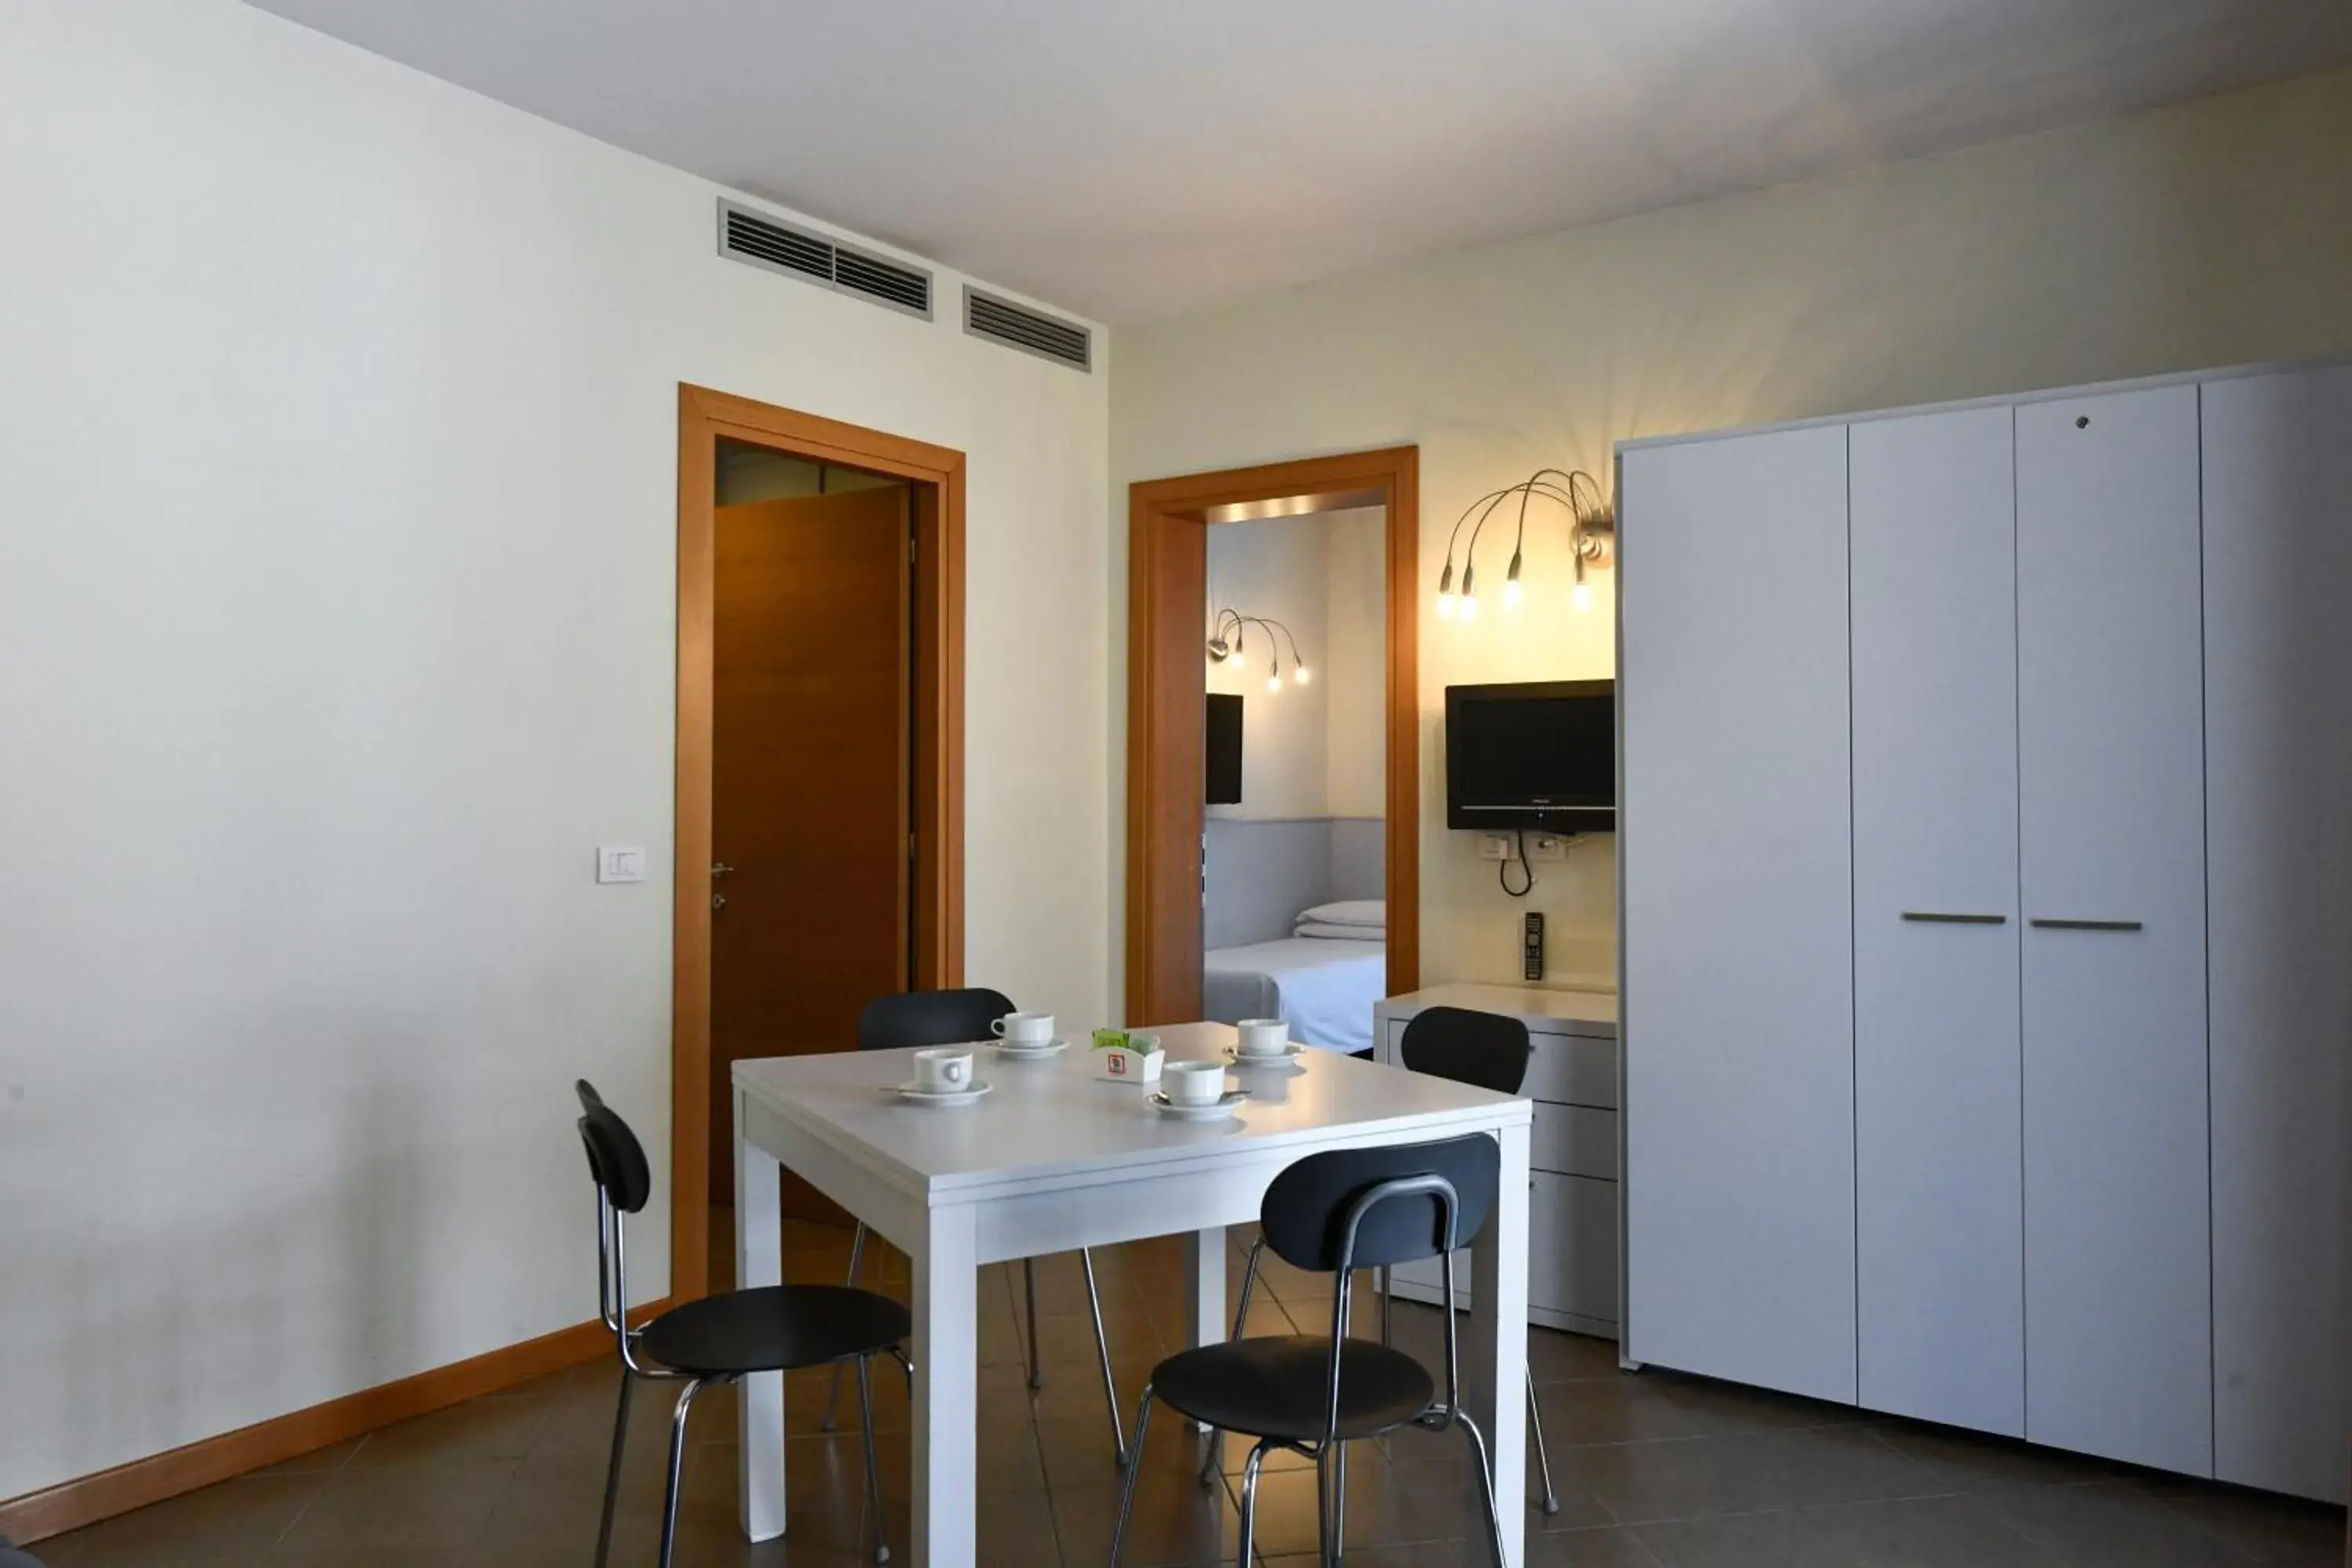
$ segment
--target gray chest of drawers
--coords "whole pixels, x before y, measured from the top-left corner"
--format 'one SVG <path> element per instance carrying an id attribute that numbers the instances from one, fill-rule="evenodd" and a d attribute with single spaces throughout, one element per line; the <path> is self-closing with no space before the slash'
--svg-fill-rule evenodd
<path id="1" fill-rule="evenodd" d="M 1424 1007 L 1446 1005 L 1514 1016 L 1528 1025 L 1534 1049 L 1523 1091 L 1535 1101 L 1531 1152 L 1529 1320 L 1541 1325 L 1615 1339 L 1619 1321 L 1619 1078 L 1617 999 L 1613 993 L 1450 983 L 1384 1000 L 1375 1007 L 1375 1042 L 1380 1060 L 1401 1065 L 1400 1047 L 1408 1021 Z M 1434 1302 L 1439 1291 L 1439 1271 L 1433 1264 L 1397 1270 L 1393 1288 L 1400 1298 Z M 1466 1298 L 1467 1270 L 1456 1268 L 1456 1291 Z"/>

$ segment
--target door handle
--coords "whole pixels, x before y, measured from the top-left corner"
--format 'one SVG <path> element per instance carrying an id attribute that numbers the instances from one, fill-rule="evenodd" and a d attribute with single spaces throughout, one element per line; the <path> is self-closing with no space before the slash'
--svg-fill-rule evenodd
<path id="1" fill-rule="evenodd" d="M 1960 913 L 1932 911 L 1904 910 L 1899 917 L 1906 922 L 1993 926 L 2005 924 L 2008 918 L 2005 914 Z"/>
<path id="2" fill-rule="evenodd" d="M 2032 918 L 2029 924 L 2037 929 L 2122 932 L 2133 932 L 2144 930 L 2143 921 L 2134 920 L 2095 920 L 2056 918 Z"/>
<path id="3" fill-rule="evenodd" d="M 733 873 L 737 869 L 728 863 L 714 861 L 709 871 L 713 879 L 723 877 Z"/>

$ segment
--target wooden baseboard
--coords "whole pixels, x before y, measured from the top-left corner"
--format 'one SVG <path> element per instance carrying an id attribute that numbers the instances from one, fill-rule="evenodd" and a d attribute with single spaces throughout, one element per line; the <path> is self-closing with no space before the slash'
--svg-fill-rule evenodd
<path id="1" fill-rule="evenodd" d="M 387 1426 L 614 1353 L 610 1331 L 602 1322 L 590 1321 L 0 1502 L 0 1537 L 28 1543 L 261 1468 Z M 641 1321 L 667 1309 L 666 1300 L 633 1310 L 632 1321 Z"/>

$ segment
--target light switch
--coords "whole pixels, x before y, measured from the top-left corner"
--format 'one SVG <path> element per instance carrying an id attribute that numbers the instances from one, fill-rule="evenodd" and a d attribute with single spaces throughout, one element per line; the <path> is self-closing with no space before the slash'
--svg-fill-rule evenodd
<path id="1" fill-rule="evenodd" d="M 603 884 L 639 883 L 644 880 L 646 869 L 646 849 L 635 847 L 602 847 L 598 852 L 597 881 Z"/>

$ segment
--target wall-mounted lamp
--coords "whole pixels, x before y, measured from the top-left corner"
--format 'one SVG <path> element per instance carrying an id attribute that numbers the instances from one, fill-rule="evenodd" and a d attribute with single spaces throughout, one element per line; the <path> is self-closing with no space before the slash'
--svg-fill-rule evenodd
<path id="1" fill-rule="evenodd" d="M 1567 507 L 1572 518 L 1570 542 L 1574 574 L 1570 603 L 1577 612 L 1589 611 L 1592 598 L 1587 573 L 1608 567 L 1613 560 L 1614 521 L 1597 482 L 1587 472 L 1544 468 L 1520 483 L 1479 497 L 1457 520 L 1450 535 L 1438 589 L 1438 616 L 1475 622 L 1479 608 L 1475 578 L 1475 549 L 1486 521 L 1498 508 L 1517 498 L 1515 540 L 1502 595 L 1505 609 L 1516 609 L 1520 603 L 1525 528 L 1528 504 L 1541 498 Z M 1454 554 L 1459 545 L 1463 561 L 1460 592 L 1454 591 Z M 1464 525 L 1472 528 L 1467 544 L 1460 543 Z"/>
<path id="2" fill-rule="evenodd" d="M 1231 608 L 1219 609 L 1207 649 L 1211 661 L 1221 664 L 1234 661 L 1245 664 L 1246 653 L 1244 642 L 1247 627 L 1260 628 L 1267 643 L 1268 670 L 1266 688 L 1269 693 L 1278 692 L 1282 685 L 1280 660 L 1282 644 L 1287 643 L 1292 662 L 1292 679 L 1303 686 L 1311 682 L 1312 671 L 1301 658 L 1294 637 L 1286 625 L 1265 617 L 1244 616 Z"/>

